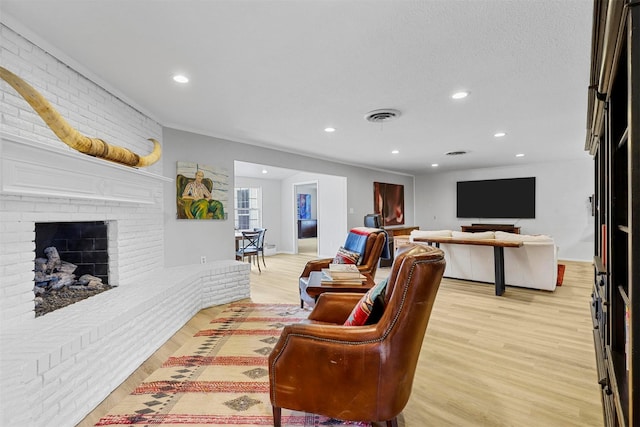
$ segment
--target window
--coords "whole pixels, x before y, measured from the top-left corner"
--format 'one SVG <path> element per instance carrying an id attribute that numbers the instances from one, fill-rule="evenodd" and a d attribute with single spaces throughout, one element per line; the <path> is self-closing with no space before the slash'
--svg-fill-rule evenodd
<path id="1" fill-rule="evenodd" d="M 261 188 L 235 188 L 235 228 L 240 230 L 251 229 L 262 226 L 261 204 Z"/>

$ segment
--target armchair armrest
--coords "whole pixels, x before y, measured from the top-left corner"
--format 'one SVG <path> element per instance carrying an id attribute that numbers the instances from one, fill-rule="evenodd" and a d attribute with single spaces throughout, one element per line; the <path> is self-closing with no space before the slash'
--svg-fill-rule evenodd
<path id="1" fill-rule="evenodd" d="M 324 293 L 319 295 L 316 305 L 308 317 L 309 320 L 342 325 L 349 316 L 354 307 L 362 297 L 362 293 L 330 293 Z"/>
<path id="2" fill-rule="evenodd" d="M 311 359 L 326 351 L 327 347 L 334 348 L 340 342 L 352 344 L 371 344 L 380 334 L 377 330 L 377 325 L 354 326 L 330 325 L 315 323 L 298 323 L 285 326 L 278 341 L 269 357 L 270 364 L 285 355 L 292 360 L 298 359 L 301 354 L 295 354 L 299 351 L 306 355 L 301 359 L 307 359 L 309 355 L 314 355 Z M 347 345 L 345 349 L 340 348 L 341 352 L 346 352 L 353 347 Z"/>
<path id="3" fill-rule="evenodd" d="M 327 258 L 323 259 L 317 259 L 308 261 L 303 271 L 299 277 L 309 277 L 311 271 L 320 271 L 324 268 L 328 268 L 330 263 L 334 260 L 331 258 Z"/>

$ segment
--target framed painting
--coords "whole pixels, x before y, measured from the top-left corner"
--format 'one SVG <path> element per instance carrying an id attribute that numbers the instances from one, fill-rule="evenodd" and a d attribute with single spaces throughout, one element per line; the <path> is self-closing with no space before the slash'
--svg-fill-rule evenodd
<path id="1" fill-rule="evenodd" d="M 401 225 L 405 223 L 404 218 L 404 185 L 374 182 L 374 213 L 382 215 L 383 226 Z"/>
<path id="2" fill-rule="evenodd" d="M 177 219 L 227 220 L 229 176 L 227 169 L 190 162 L 177 162 L 176 185 L 176 195 Z"/>
<path id="3" fill-rule="evenodd" d="M 311 219 L 311 194 L 298 194 L 298 219 Z"/>

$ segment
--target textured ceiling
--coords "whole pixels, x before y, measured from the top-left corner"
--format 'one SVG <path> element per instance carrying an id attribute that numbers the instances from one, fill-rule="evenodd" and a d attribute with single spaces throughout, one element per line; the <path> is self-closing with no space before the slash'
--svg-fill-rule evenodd
<path id="1" fill-rule="evenodd" d="M 257 145 L 408 174 L 431 173 L 431 163 L 439 163 L 438 171 L 507 165 L 589 157 L 584 151 L 591 36 L 592 2 L 588 0 L 445 0 L 441 1 L 329 0 L 274 1 L 270 0 L 214 1 L 1 0 L 0 20 L 45 48 L 54 50 L 108 89 L 166 126 Z M 382 125 L 365 121 L 365 113 L 378 108 L 394 108 L 402 112 L 400 118 Z M 188 85 L 175 84 L 170 77 L 179 71 L 191 78 Z M 456 102 L 449 97 L 460 88 L 472 92 L 468 98 Z M 469 151 L 465 156 L 444 156 L 450 150 Z M 338 129 L 330 135 L 322 130 L 329 125 Z M 501 130 L 508 135 L 498 140 L 492 135 Z"/>

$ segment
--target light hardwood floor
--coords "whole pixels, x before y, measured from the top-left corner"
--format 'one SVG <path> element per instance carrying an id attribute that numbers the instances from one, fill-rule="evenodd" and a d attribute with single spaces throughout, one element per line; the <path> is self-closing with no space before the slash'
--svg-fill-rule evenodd
<path id="1" fill-rule="evenodd" d="M 525 426 L 530 427 L 603 426 L 602 410 L 597 381 L 590 315 L 590 291 L 592 280 L 592 266 L 588 263 L 560 261 L 567 266 L 563 284 L 554 293 L 508 287 L 503 297 L 496 297 L 492 285 L 445 279 L 441 283 L 423 345 L 410 401 L 399 418 L 399 426 Z M 262 303 L 298 303 L 297 279 L 305 262 L 314 256 L 303 255 L 277 255 L 266 258 L 267 267 L 260 275 L 255 265 L 251 272 L 251 301 Z M 223 308 L 219 306 L 203 310 L 197 314 L 126 381 L 78 425 L 91 426 L 115 404 L 126 395 L 197 331 Z M 382 267 L 376 276 L 376 281 L 386 277 L 391 269 Z"/>

